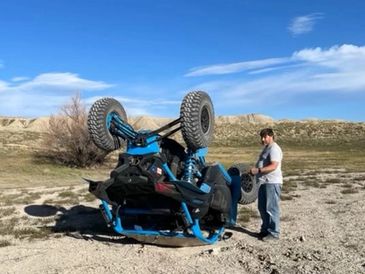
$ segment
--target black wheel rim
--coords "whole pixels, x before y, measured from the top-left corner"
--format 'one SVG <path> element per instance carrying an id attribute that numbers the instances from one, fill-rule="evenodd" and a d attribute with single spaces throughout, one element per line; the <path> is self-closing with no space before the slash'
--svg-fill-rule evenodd
<path id="1" fill-rule="evenodd" d="M 251 179 L 251 176 L 248 174 L 243 174 L 241 177 L 241 187 L 244 191 L 248 193 L 252 191 L 253 187 L 253 183 Z"/>
<path id="2" fill-rule="evenodd" d="M 202 109 L 201 116 L 201 124 L 202 130 L 204 134 L 208 132 L 210 127 L 210 115 L 207 107 L 205 105 Z"/>

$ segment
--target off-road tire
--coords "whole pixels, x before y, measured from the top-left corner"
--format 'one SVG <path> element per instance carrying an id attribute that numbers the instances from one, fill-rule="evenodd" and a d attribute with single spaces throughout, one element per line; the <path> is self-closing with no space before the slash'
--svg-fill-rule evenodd
<path id="1" fill-rule="evenodd" d="M 181 123 L 182 129 L 182 135 L 185 142 L 190 149 L 194 151 L 200 148 L 207 147 L 213 139 L 214 125 L 214 111 L 212 102 L 209 96 L 206 92 L 200 91 L 194 91 L 188 93 L 183 99 L 180 110 Z"/>
<path id="2" fill-rule="evenodd" d="M 241 187 L 241 197 L 239 201 L 240 204 L 244 205 L 252 203 L 258 198 L 258 192 L 260 185 L 260 184 L 256 182 L 256 177 L 248 173 L 248 166 L 244 164 L 236 164 L 232 166 L 227 171 L 230 176 L 238 176 L 240 177 Z"/>
<path id="3" fill-rule="evenodd" d="M 87 121 L 88 127 L 89 132 L 93 141 L 97 147 L 101 149 L 109 152 L 121 148 L 122 140 L 118 137 L 111 134 L 109 129 L 107 126 L 107 115 L 113 112 L 117 113 L 124 122 L 127 123 L 127 116 L 125 111 L 122 105 L 116 100 L 112 98 L 103 98 L 96 101 L 92 106 L 89 112 Z"/>

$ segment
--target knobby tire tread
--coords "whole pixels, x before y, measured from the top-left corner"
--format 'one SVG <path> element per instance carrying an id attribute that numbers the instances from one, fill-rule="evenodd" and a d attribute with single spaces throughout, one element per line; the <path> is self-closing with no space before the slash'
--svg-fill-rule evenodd
<path id="1" fill-rule="evenodd" d="M 123 120 L 123 121 L 127 122 L 127 117 L 124 109 L 120 103 L 116 100 L 112 98 L 102 98 L 95 102 L 92 106 L 89 112 L 88 119 L 88 129 L 92 139 L 97 147 L 106 151 L 112 151 L 117 149 L 121 147 L 121 142 L 120 138 L 111 135 L 106 125 L 106 118 L 108 114 L 113 111 L 117 111 Z"/>
<path id="2" fill-rule="evenodd" d="M 185 96 L 181 105 L 180 111 L 182 122 L 182 134 L 185 142 L 190 149 L 195 150 L 208 146 L 212 139 L 214 124 L 214 112 L 212 103 L 208 94 L 202 91 L 194 91 L 189 93 Z M 201 104 L 205 102 L 209 108 L 210 120 L 210 128 L 208 133 L 204 134 L 201 128 L 200 119 Z"/>

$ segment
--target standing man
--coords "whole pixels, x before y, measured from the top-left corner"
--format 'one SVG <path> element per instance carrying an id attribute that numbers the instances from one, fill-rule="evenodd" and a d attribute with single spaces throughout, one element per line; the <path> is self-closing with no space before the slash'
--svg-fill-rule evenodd
<path id="1" fill-rule="evenodd" d="M 250 169 L 251 174 L 256 175 L 256 179 L 260 185 L 258 196 L 258 208 L 261 216 L 262 222 L 261 230 L 259 236 L 264 241 L 275 240 L 279 239 L 280 229 L 280 211 L 279 204 L 282 184 L 283 180 L 281 168 L 281 164 L 283 156 L 281 149 L 274 139 L 274 131 L 270 128 L 264 128 L 260 133 L 261 141 L 264 147 L 255 166 Z"/>

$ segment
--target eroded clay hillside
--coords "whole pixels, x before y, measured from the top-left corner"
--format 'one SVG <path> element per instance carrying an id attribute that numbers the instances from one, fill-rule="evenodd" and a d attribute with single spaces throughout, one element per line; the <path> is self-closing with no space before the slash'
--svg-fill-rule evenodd
<path id="1" fill-rule="evenodd" d="M 333 120 L 302 120 L 298 121 L 286 120 L 275 120 L 268 116 L 257 114 L 247 114 L 249 115 L 227 116 L 217 116 L 215 119 L 215 137 L 213 145 L 220 146 L 235 146 L 256 144 L 258 140 L 257 136 L 260 130 L 264 127 L 273 127 L 280 142 L 291 145 L 303 145 L 316 146 L 321 145 L 325 146 L 330 145 L 353 145 L 354 143 L 360 145 L 365 145 L 365 122 L 353 122 Z M 0 117 L 0 131 L 16 132 L 46 132 L 49 118 L 45 117 L 35 119 Z M 141 116 L 136 117 L 130 117 L 128 121 L 136 130 L 143 129 L 156 129 L 173 120 L 168 118 Z M 177 134 L 176 138 L 181 140 L 181 136 Z"/>

